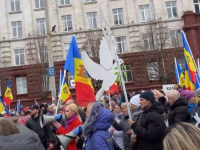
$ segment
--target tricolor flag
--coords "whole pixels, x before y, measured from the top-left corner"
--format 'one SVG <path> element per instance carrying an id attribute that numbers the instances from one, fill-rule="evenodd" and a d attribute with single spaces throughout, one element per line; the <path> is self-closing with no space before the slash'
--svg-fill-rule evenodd
<path id="1" fill-rule="evenodd" d="M 5 112 L 5 107 L 4 107 L 1 97 L 0 99 L 0 112 L 1 114 L 4 110 Z"/>
<path id="2" fill-rule="evenodd" d="M 117 82 L 115 82 L 110 88 L 110 94 L 113 95 L 114 95 L 115 92 L 117 92 L 119 96 L 119 91 Z"/>
<path id="3" fill-rule="evenodd" d="M 195 87 L 194 83 L 190 82 L 192 81 L 191 78 L 189 71 L 188 66 L 186 59 L 184 59 L 185 61 L 185 82 L 186 90 L 190 90 L 195 89 Z"/>
<path id="4" fill-rule="evenodd" d="M 190 83 L 190 87 L 191 89 L 189 90 L 194 91 L 195 91 L 196 77 L 197 69 L 195 65 L 194 58 L 193 60 L 193 55 L 190 48 L 185 35 L 183 31 L 181 31 L 182 40 L 183 42 L 184 52 L 185 58 L 187 65 L 188 72 L 190 79 L 189 77 Z"/>
<path id="5" fill-rule="evenodd" d="M 11 90 L 11 86 L 10 79 L 9 79 L 7 88 L 5 92 L 4 101 L 8 107 L 13 101 L 13 98 Z"/>
<path id="6" fill-rule="evenodd" d="M 64 78 L 63 72 L 61 70 L 60 73 L 60 77 L 59 88 L 58 93 L 59 97 L 63 102 L 67 102 L 67 100 L 72 99 L 72 96 L 70 92 L 66 82 Z"/>
<path id="7" fill-rule="evenodd" d="M 17 105 L 17 112 L 18 114 L 21 107 L 20 100 L 18 100 Z"/>
<path id="8" fill-rule="evenodd" d="M 6 113 L 10 114 L 10 112 L 6 105 L 6 103 L 4 103 L 5 111 Z"/>
<path id="9" fill-rule="evenodd" d="M 68 70 L 74 77 L 76 93 L 76 97 L 78 105 L 82 106 L 87 107 L 88 103 L 96 101 L 95 100 L 94 90 L 91 82 L 86 73 L 84 65 L 79 51 L 78 46 L 76 41 L 75 36 L 73 36 L 71 41 L 70 46 L 66 60 L 64 68 L 64 70 Z"/>
<path id="10" fill-rule="evenodd" d="M 174 58 L 175 70 L 176 77 L 177 81 L 177 85 L 178 84 L 182 86 L 184 86 L 185 85 L 184 80 L 185 77 L 184 76 L 182 69 L 180 65 L 176 59 L 177 58 Z"/>

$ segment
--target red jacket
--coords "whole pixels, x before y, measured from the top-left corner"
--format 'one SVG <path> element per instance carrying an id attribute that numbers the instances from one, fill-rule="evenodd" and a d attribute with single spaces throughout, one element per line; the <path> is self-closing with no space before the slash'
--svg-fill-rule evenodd
<path id="1" fill-rule="evenodd" d="M 82 123 L 77 117 L 71 124 L 68 129 L 67 131 L 63 126 L 62 128 L 62 126 L 58 128 L 56 132 L 58 135 L 62 135 L 66 134 L 70 132 L 74 129 L 80 125 L 82 125 Z M 75 139 L 71 141 L 68 145 L 66 149 L 67 150 L 77 150 Z"/>

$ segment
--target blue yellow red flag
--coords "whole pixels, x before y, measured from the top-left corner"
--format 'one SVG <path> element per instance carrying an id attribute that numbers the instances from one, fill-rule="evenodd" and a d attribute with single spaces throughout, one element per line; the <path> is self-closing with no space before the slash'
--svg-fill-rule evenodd
<path id="1" fill-rule="evenodd" d="M 1 97 L 0 99 L 0 112 L 1 114 L 4 110 L 5 112 L 5 107 L 4 107 Z"/>
<path id="2" fill-rule="evenodd" d="M 60 78 L 59 87 L 58 94 L 60 98 L 63 102 L 67 102 L 67 100 L 72 99 L 72 96 L 70 92 L 65 79 L 64 78 L 63 80 L 64 76 L 62 71 L 60 71 Z"/>
<path id="3" fill-rule="evenodd" d="M 187 40 L 185 35 L 183 31 L 181 31 L 182 41 L 183 41 L 184 53 L 186 61 L 188 68 L 188 72 L 190 76 L 190 83 L 194 85 L 190 85 L 192 86 L 191 89 L 193 91 L 196 89 L 194 88 L 193 88 L 192 87 L 195 87 L 194 84 L 195 86 L 196 80 L 196 76 L 197 70 L 193 57 L 193 55 L 190 48 Z"/>
<path id="4" fill-rule="evenodd" d="M 189 71 L 187 62 L 185 58 L 184 57 L 185 63 L 185 82 L 186 90 L 189 90 L 194 91 L 195 89 L 195 84 L 192 82 L 190 81 L 192 81 L 191 78 Z"/>
<path id="5" fill-rule="evenodd" d="M 72 40 L 71 41 L 70 46 L 64 67 L 64 69 L 69 71 L 74 77 L 76 93 L 77 104 L 82 106 L 87 107 L 88 103 L 96 101 L 95 100 L 94 90 L 91 82 L 87 75 L 82 59 L 79 51 L 75 36 L 72 36 Z"/>
<path id="6" fill-rule="evenodd" d="M 9 79 L 7 88 L 5 92 L 4 99 L 4 101 L 8 107 L 13 101 L 13 96 L 11 90 L 11 86 L 10 79 Z"/>

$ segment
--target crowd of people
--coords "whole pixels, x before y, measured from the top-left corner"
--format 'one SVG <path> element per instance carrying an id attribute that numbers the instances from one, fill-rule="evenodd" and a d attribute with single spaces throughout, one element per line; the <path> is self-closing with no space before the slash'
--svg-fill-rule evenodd
<path id="1" fill-rule="evenodd" d="M 169 91 L 165 93 L 161 90 L 160 91 L 156 90 L 128 93 L 127 95 L 129 103 L 127 104 L 125 100 L 125 96 L 115 92 L 111 97 L 104 95 L 101 100 L 97 102 L 89 103 L 87 108 L 82 107 L 77 105 L 76 101 L 72 100 L 69 100 L 58 108 L 58 112 L 56 115 L 57 106 L 54 104 L 48 104 L 44 103 L 40 105 L 34 105 L 31 107 L 20 108 L 17 114 L 16 110 L 10 110 L 10 114 L 5 112 L 1 113 L 0 124 L 0 140 L 5 142 L 0 142 L 0 149 L 5 150 L 13 149 L 20 150 L 64 150 L 62 143 L 58 140 L 57 135 L 66 135 L 78 128 L 80 131 L 75 137 L 71 137 L 71 139 L 66 146 L 66 150 L 149 150 L 200 150 L 200 129 L 194 125 L 198 122 L 194 117 L 200 115 L 200 89 L 198 89 L 194 92 L 187 90 L 183 90 L 180 86 L 176 86 L 174 90 Z M 41 125 L 41 115 L 52 116 L 56 119 L 53 122 L 45 124 L 43 128 Z M 131 116 L 129 116 L 128 107 L 130 108 Z M 8 141 L 12 141 L 10 145 Z"/>

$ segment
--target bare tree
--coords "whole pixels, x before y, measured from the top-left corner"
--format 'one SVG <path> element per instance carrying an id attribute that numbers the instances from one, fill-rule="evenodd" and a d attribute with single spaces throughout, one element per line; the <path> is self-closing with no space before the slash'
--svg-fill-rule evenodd
<path id="1" fill-rule="evenodd" d="M 173 40 L 173 44 L 173 48 L 169 49 L 169 45 L 171 42 L 170 37 L 170 32 L 165 23 L 160 19 L 156 21 L 150 21 L 149 24 L 145 30 L 145 31 L 143 35 L 142 33 L 141 40 L 135 43 L 134 48 L 137 48 L 138 50 L 145 51 L 149 51 L 145 53 L 144 58 L 145 64 L 149 70 L 148 77 L 153 80 L 157 79 L 161 80 L 163 84 L 167 84 L 171 82 L 171 81 L 174 77 L 175 74 L 174 69 L 174 59 L 177 55 L 176 49 L 177 50 L 181 45 L 180 39 L 177 35 L 176 40 Z"/>
<path id="2" fill-rule="evenodd" d="M 48 53 L 46 45 L 46 37 L 42 35 L 37 35 L 38 34 L 31 36 L 30 34 L 27 41 L 26 56 L 26 60 L 30 65 L 31 77 L 33 81 L 35 91 L 42 100 L 47 101 L 47 98 L 50 92 L 49 91 L 49 82 L 50 84 L 49 78 L 46 73 L 46 69 L 48 66 Z"/>
<path id="3" fill-rule="evenodd" d="M 102 35 L 102 31 L 94 31 L 92 32 L 87 32 L 86 35 L 86 41 L 84 43 L 82 47 L 82 50 L 85 50 L 91 58 L 92 57 L 98 57 L 99 55 L 99 51 L 102 38 L 103 34 Z"/>

